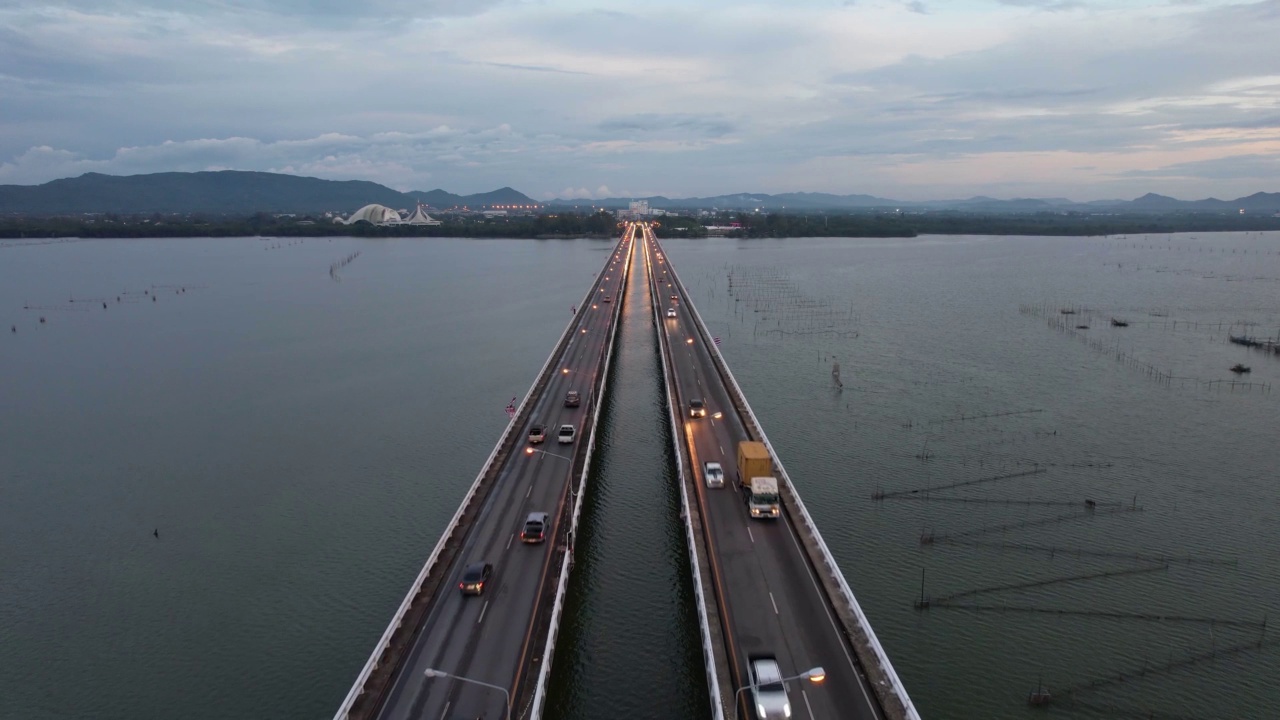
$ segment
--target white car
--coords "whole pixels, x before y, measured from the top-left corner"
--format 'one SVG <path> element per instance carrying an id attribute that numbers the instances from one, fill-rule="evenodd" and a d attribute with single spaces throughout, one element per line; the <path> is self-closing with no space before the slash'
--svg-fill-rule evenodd
<path id="1" fill-rule="evenodd" d="M 724 474 L 721 465 L 717 462 L 704 462 L 704 477 L 706 484 L 709 488 L 720 488 L 724 486 Z"/>
<path id="2" fill-rule="evenodd" d="M 666 318 L 677 318 L 678 314 L 676 308 L 673 307 L 668 309 L 666 313 Z"/>
<path id="3" fill-rule="evenodd" d="M 574 442 L 576 435 L 576 431 L 573 425 L 569 424 L 565 424 L 560 427 L 558 434 L 558 443 L 563 444 L 569 444 Z"/>
<path id="4" fill-rule="evenodd" d="M 751 690 L 758 720 L 785 720 L 791 717 L 791 708 L 783 682 L 780 668 L 775 658 L 768 656 L 750 657 L 750 670 Z"/>

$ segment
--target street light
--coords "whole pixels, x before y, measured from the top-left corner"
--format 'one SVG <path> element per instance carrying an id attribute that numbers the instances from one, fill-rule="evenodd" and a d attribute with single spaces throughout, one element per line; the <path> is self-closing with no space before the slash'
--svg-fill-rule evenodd
<path id="1" fill-rule="evenodd" d="M 826 678 L 825 670 L 820 666 L 796 675 L 782 678 L 777 682 L 782 683 L 792 680 L 801 679 L 806 679 L 815 684 L 821 684 Z M 757 687 L 754 683 L 741 687 L 735 692 L 735 706 L 739 701 L 739 697 L 742 692 L 750 688 Z"/>
<path id="2" fill-rule="evenodd" d="M 451 678 L 460 681 L 474 684 L 501 691 L 505 697 L 504 712 L 504 717 L 510 720 L 510 708 L 511 704 L 510 693 L 505 687 L 476 680 L 458 675 L 448 673 L 444 671 L 431 668 L 427 668 L 424 672 L 425 678 Z"/>
<path id="3" fill-rule="evenodd" d="M 527 446 L 525 451 L 527 455 L 532 455 L 536 453 L 547 455 L 572 462 L 574 458 L 567 456 L 558 454 L 548 451 Z"/>

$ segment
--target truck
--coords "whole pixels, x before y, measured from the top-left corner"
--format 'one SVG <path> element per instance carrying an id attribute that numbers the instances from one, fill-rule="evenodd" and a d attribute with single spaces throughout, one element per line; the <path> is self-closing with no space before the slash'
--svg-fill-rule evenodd
<path id="1" fill-rule="evenodd" d="M 754 518 L 778 518 L 781 513 L 778 483 L 773 474 L 771 457 L 764 443 L 755 441 L 743 441 L 738 444 L 737 453 L 738 480 L 746 501 L 750 515 Z"/>
<path id="2" fill-rule="evenodd" d="M 745 494 L 749 512 L 752 518 L 776 518 L 780 516 L 780 512 L 778 481 L 775 477 L 752 477 L 747 485 Z"/>
<path id="3" fill-rule="evenodd" d="M 738 480 L 741 485 L 746 486 L 752 477 L 768 477 L 774 475 L 770 456 L 764 443 L 755 441 L 740 441 L 737 448 L 737 462 Z"/>

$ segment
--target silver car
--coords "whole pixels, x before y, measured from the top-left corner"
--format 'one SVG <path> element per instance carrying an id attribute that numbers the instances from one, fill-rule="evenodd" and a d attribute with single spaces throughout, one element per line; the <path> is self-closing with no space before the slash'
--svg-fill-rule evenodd
<path id="1" fill-rule="evenodd" d="M 708 461 L 704 463 L 704 477 L 707 487 L 712 488 L 720 488 L 724 486 L 724 474 L 720 463 Z"/>
<path id="2" fill-rule="evenodd" d="M 560 427 L 557 438 L 559 444 L 569 444 L 575 442 L 576 432 L 574 426 L 570 424 L 560 425 Z"/>
<path id="3" fill-rule="evenodd" d="M 791 708 L 782 679 L 780 668 L 775 658 L 771 656 L 758 656 L 750 658 L 751 694 L 758 720 L 785 720 L 791 717 Z"/>

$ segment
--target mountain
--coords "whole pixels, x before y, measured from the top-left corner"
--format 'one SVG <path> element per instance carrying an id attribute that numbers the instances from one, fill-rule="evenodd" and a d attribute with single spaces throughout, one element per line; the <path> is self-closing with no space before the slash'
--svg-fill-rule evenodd
<path id="1" fill-rule="evenodd" d="M 509 187 L 504 187 L 490 192 L 464 196 L 451 193 L 438 189 L 425 192 L 419 191 L 412 191 L 406 194 L 414 199 L 435 208 L 446 209 L 456 207 L 465 207 L 474 208 L 487 205 L 532 205 L 539 204 L 535 200 Z"/>
<path id="2" fill-rule="evenodd" d="M 537 205 L 542 204 L 509 187 L 472 195 L 459 195 L 439 189 L 403 193 L 370 181 L 337 181 L 274 173 L 238 171 L 211 171 L 115 176 L 93 173 L 32 186 L 0 185 L 0 214 L 50 215 L 98 212 L 126 214 L 195 213 L 246 215 L 256 212 L 312 213 L 330 211 L 349 213 L 371 202 L 405 210 L 420 202 L 440 209 L 500 205 Z M 1078 203 L 1062 198 L 1017 198 L 1005 200 L 983 196 L 962 199 L 929 201 L 901 201 L 862 194 L 840 195 L 826 193 L 798 192 L 777 194 L 739 193 L 706 197 L 674 198 L 663 197 L 556 200 L 548 204 L 581 208 L 626 208 L 632 200 L 646 200 L 652 208 L 675 210 L 708 209 L 773 212 L 787 212 L 900 210 L 911 212 L 955 211 L 982 214 L 1055 212 L 1110 213 L 1118 214 L 1199 212 L 1280 214 L 1280 193 L 1261 192 L 1233 200 L 1207 199 L 1188 201 L 1151 193 L 1132 200 L 1109 200 Z"/>
<path id="3" fill-rule="evenodd" d="M 960 199 L 928 201 L 902 201 L 867 195 L 841 195 L 802 192 L 773 195 L 758 193 L 741 193 L 707 197 L 671 198 L 656 196 L 633 198 L 609 198 L 594 200 L 552 200 L 547 204 L 559 206 L 626 208 L 632 200 L 646 200 L 650 207 L 664 210 L 713 209 L 732 211 L 860 211 L 864 210 L 949 211 L 990 214 L 1024 214 L 1044 212 L 1111 213 L 1150 213 L 1155 214 L 1189 212 L 1235 213 L 1242 209 L 1249 213 L 1280 213 L 1280 193 L 1259 193 L 1235 200 L 1225 201 L 1214 198 L 1188 201 L 1151 193 L 1132 200 L 1103 200 L 1080 203 L 1064 198 L 1017 198 L 1005 200 L 983 196 Z"/>
<path id="4" fill-rule="evenodd" d="M 508 187 L 477 195 L 458 196 L 441 190 L 403 193 L 370 181 L 337 181 L 275 173 L 236 171 L 186 172 L 117 176 L 92 173 L 33 186 L 0 185 L 0 214 L 52 215 L 95 212 L 128 214 L 163 213 L 197 213 L 247 215 L 256 212 L 291 212 L 302 213 L 330 211 L 351 212 L 366 204 L 377 203 L 396 208 L 410 208 L 421 199 L 434 207 L 477 206 L 492 204 L 534 204 L 532 199 Z"/>

